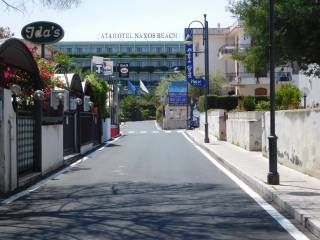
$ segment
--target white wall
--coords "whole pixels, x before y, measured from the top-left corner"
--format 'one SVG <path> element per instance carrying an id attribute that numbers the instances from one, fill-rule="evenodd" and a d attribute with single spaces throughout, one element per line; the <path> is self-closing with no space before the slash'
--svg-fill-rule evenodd
<path id="1" fill-rule="evenodd" d="M 276 134 L 278 138 L 278 158 L 279 162 L 287 166 L 316 177 L 320 177 L 320 150 L 319 146 L 320 126 L 320 108 L 316 109 L 282 111 L 277 111 L 275 116 L 276 126 Z M 268 111 L 263 118 L 263 135 L 262 150 L 264 154 L 268 156 L 268 138 L 270 131 L 270 115 Z"/>
<path id="2" fill-rule="evenodd" d="M 302 73 L 298 74 L 300 75 L 293 75 L 292 77 L 295 84 L 296 85 L 298 86 L 301 91 L 307 93 L 307 97 L 306 100 L 307 106 L 311 107 L 317 103 L 320 103 L 320 78 L 316 77 L 309 77 L 305 75 Z M 302 106 L 303 104 L 303 98 L 302 100 Z"/>
<path id="3" fill-rule="evenodd" d="M 208 111 L 208 127 L 209 135 L 213 135 L 214 136 L 219 140 L 226 140 L 226 122 L 224 118 L 224 113 L 225 111 L 221 109 L 221 110 Z M 204 125 L 205 121 L 205 113 L 201 113 L 200 118 L 200 126 L 199 126 L 201 131 L 204 131 L 205 129 Z"/>
<path id="4" fill-rule="evenodd" d="M 261 119 L 264 112 L 235 112 L 233 113 L 228 113 L 228 118 L 226 126 L 227 137 L 227 141 L 243 148 L 250 151 L 261 151 L 262 145 L 262 130 Z"/>
<path id="5" fill-rule="evenodd" d="M 48 125 L 42 126 L 42 173 L 43 175 L 60 167 L 63 165 L 63 125 L 58 124 L 60 125 Z"/>
<path id="6" fill-rule="evenodd" d="M 103 130 L 102 138 L 102 142 L 104 142 L 108 141 L 111 137 L 111 120 L 110 118 L 106 118 L 101 121 L 102 123 L 102 132 Z"/>
<path id="7" fill-rule="evenodd" d="M 16 115 L 13 109 L 11 99 L 11 91 L 6 89 L 0 89 L 0 94 L 3 94 L 3 99 L 2 107 L 0 104 L 0 108 L 2 108 L 2 120 L 0 117 L 0 192 L 5 193 L 14 190 L 17 186 L 17 165 L 16 132 Z M 12 128 L 10 128 L 10 121 Z"/>

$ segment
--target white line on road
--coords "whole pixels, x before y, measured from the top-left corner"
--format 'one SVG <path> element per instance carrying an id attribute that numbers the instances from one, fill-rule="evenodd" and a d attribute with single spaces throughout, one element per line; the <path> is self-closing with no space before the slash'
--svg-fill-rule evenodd
<path id="1" fill-rule="evenodd" d="M 140 134 L 146 134 L 148 132 L 146 131 L 140 131 Z"/>
<path id="2" fill-rule="evenodd" d="M 157 134 L 160 132 L 158 131 L 152 131 L 152 133 Z"/>
<path id="3" fill-rule="evenodd" d="M 281 214 L 273 207 L 269 204 L 259 195 L 254 191 L 246 184 L 232 173 L 223 166 L 208 153 L 200 147 L 193 142 L 185 133 L 183 133 L 184 137 L 197 149 L 217 167 L 239 186 L 252 198 L 272 217 L 296 240 L 306 240 L 310 239 L 308 238 L 300 231 L 287 219 Z"/>
<path id="4" fill-rule="evenodd" d="M 172 133 L 172 131 L 168 130 L 166 130 L 165 133 Z"/>
<path id="5" fill-rule="evenodd" d="M 180 133 L 184 133 L 184 130 L 179 130 L 176 132 Z"/>
<path id="6" fill-rule="evenodd" d="M 134 131 L 128 131 L 128 134 L 134 134 L 136 132 Z"/>
<path id="7" fill-rule="evenodd" d="M 156 126 L 157 130 L 162 131 L 162 130 L 159 126 L 156 120 L 154 121 L 155 125 L 155 128 Z"/>
<path id="8" fill-rule="evenodd" d="M 68 166 L 56 173 L 46 178 L 22 191 L 13 195 L 8 198 L 1 201 L 0 200 L 0 205 L 5 204 L 9 204 L 20 198 L 25 196 L 33 192 L 43 186 L 47 184 L 49 181 L 54 179 L 68 171 L 72 170 L 72 168 L 82 163 L 91 158 L 96 151 L 95 151 L 80 159 Z M 121 138 L 121 136 L 111 141 L 106 143 L 103 147 L 99 148 L 98 151 L 100 151 L 107 147 L 109 145 L 117 141 Z"/>

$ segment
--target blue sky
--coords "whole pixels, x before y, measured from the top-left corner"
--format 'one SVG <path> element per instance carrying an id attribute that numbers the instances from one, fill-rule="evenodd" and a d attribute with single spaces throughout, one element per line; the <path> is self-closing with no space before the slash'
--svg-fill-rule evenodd
<path id="1" fill-rule="evenodd" d="M 98 40 L 97 35 L 102 32 L 172 32 L 179 33 L 182 38 L 183 29 L 188 25 L 190 21 L 197 19 L 202 21 L 204 12 L 208 14 L 209 27 L 216 27 L 219 22 L 222 27 L 231 25 L 234 21 L 231 15 L 226 9 L 229 0 L 157 0 L 115 0 L 111 1 L 105 0 L 82 0 L 82 2 L 78 7 L 63 11 L 49 10 L 40 6 L 27 6 L 27 10 L 24 14 L 11 10 L 9 11 L 5 10 L 4 5 L 0 2 L 0 25 L 10 27 L 17 37 L 21 37 L 20 32 L 23 26 L 31 22 L 43 20 L 56 22 L 64 28 L 65 32 L 65 36 L 63 40 L 76 41 L 76 40 L 83 41 L 87 40 L 92 41 Z M 197 25 L 192 26 L 197 27 Z"/>

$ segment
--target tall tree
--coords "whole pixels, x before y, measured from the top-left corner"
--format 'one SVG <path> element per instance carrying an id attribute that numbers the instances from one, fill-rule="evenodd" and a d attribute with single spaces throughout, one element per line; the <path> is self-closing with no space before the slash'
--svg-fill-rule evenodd
<path id="1" fill-rule="evenodd" d="M 314 63 L 320 65 L 320 47 L 319 43 L 320 35 L 320 30 L 318 26 L 320 25 L 320 0 L 279 0 L 275 2 L 275 16 L 276 62 L 278 65 L 290 63 L 297 66 L 301 69 L 306 70 L 309 64 Z M 230 11 L 237 17 L 243 20 L 245 31 L 252 39 L 252 45 L 244 51 L 236 53 L 235 57 L 244 62 L 246 69 L 251 72 L 262 73 L 266 72 L 268 64 L 268 11 L 268 0 L 234 0 L 230 2 Z M 316 70 L 312 72 L 320 75 Z"/>
<path id="2" fill-rule="evenodd" d="M 15 35 L 11 32 L 9 27 L 0 27 L 0 39 L 6 38 L 10 38 L 11 37 Z"/>
<path id="3" fill-rule="evenodd" d="M 2 2 L 8 10 L 11 9 L 23 12 L 26 8 L 26 5 L 31 3 L 34 4 L 40 4 L 45 7 L 56 9 L 68 9 L 78 5 L 79 3 L 80 5 L 81 0 L 36 0 L 28 1 L 28 3 L 24 0 L 13 1 L 5 0 L 0 0 L 0 2 Z"/>

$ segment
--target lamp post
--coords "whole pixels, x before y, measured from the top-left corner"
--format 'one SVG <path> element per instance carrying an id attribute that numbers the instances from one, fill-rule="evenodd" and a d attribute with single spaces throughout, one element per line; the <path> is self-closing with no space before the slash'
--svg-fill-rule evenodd
<path id="1" fill-rule="evenodd" d="M 205 93 L 204 97 L 205 117 L 205 136 L 204 140 L 205 144 L 210 142 L 208 132 L 208 104 L 207 100 L 209 91 L 209 41 L 208 26 L 208 22 L 206 18 L 207 14 L 204 14 L 204 25 L 202 22 L 197 20 L 190 22 L 188 29 L 190 29 L 191 24 L 196 22 L 201 24 L 202 25 L 203 33 L 203 37 L 204 51 L 202 52 L 203 51 L 192 52 L 192 54 L 195 53 L 204 53 L 205 74 Z M 187 44 L 191 42 L 192 45 L 192 38 L 189 34 L 186 37 L 186 44 Z"/>
<path id="2" fill-rule="evenodd" d="M 279 175 L 277 169 L 277 137 L 275 131 L 275 57 L 274 34 L 274 0 L 269 0 L 269 47 L 270 81 L 270 126 L 269 147 L 269 172 L 267 178 L 268 184 L 275 185 L 279 185 Z"/>

